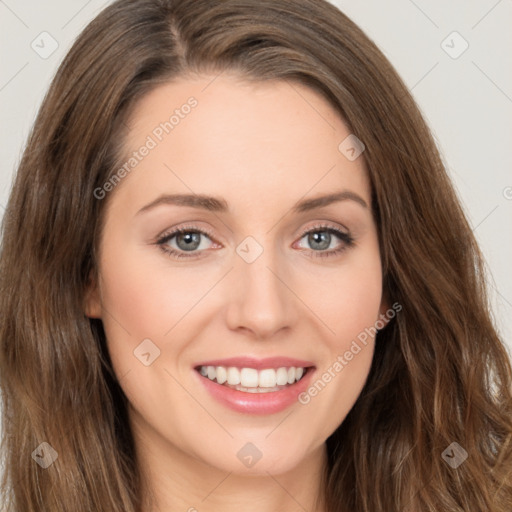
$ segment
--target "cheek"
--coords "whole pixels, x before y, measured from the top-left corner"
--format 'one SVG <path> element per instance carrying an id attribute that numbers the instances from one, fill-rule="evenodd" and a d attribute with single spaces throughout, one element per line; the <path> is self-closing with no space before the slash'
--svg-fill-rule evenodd
<path id="1" fill-rule="evenodd" d="M 307 280 L 300 276 L 300 292 L 308 306 L 322 321 L 326 328 L 321 331 L 326 333 L 324 340 L 328 340 L 331 350 L 345 350 L 347 345 L 362 332 L 375 324 L 379 317 L 382 297 L 382 277 L 380 256 L 376 244 L 372 241 L 363 248 L 348 255 L 339 265 L 333 266 L 327 271 L 321 268 L 313 272 L 304 270 L 301 274 L 308 276 Z"/>
<path id="2" fill-rule="evenodd" d="M 329 278 L 316 279 L 316 292 L 309 294 L 311 308 L 321 318 L 322 323 L 329 328 L 321 331 L 325 332 L 318 350 L 323 352 L 321 367 L 317 369 L 316 378 L 298 400 L 306 407 L 311 407 L 316 410 L 330 411 L 328 422 L 324 417 L 311 420 L 324 435 L 328 436 L 344 419 L 355 403 L 367 379 L 373 358 L 376 323 L 379 318 L 382 294 L 382 280 L 381 265 L 378 251 L 372 246 L 371 250 L 358 252 L 350 262 L 332 272 Z"/>
<path id="3" fill-rule="evenodd" d="M 102 260 L 102 301 L 110 314 L 106 315 L 105 321 L 114 328 L 117 322 L 136 339 L 150 337 L 161 338 L 189 311 L 205 292 L 207 277 L 202 275 L 201 271 L 186 270 L 175 267 L 171 268 L 164 256 L 156 246 L 152 252 L 147 247 L 122 253 L 110 247 L 106 247 L 105 254 L 109 255 Z"/>
<path id="4" fill-rule="evenodd" d="M 194 325 L 184 321 L 195 312 L 194 307 L 212 285 L 212 276 L 203 276 L 201 271 L 187 270 L 171 267 L 164 254 L 156 247 L 154 251 L 148 251 L 148 246 L 124 252 L 118 249 L 123 244 L 105 244 L 101 263 L 102 275 L 101 285 L 104 310 L 102 319 L 107 340 L 107 344 L 113 367 L 130 402 L 137 411 L 146 411 L 146 417 L 151 417 L 155 411 L 162 415 L 162 403 L 168 404 L 171 411 L 180 408 L 188 418 L 198 414 L 189 396 L 175 381 L 166 370 L 174 373 L 174 365 L 193 336 L 197 334 Z M 150 358 L 148 367 L 139 357 L 149 352 Z M 172 416 L 166 417 L 169 425 L 175 422 Z"/>

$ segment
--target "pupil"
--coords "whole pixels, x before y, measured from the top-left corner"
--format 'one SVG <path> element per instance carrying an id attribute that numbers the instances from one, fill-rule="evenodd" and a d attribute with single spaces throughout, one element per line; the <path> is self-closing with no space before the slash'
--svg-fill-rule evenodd
<path id="1" fill-rule="evenodd" d="M 316 247 L 316 248 L 321 249 L 326 249 L 329 247 L 330 243 L 330 235 L 327 231 L 323 231 L 321 232 L 317 232 L 311 235 L 310 236 L 310 241 L 312 244 L 312 248 L 316 244 L 320 244 L 320 247 Z"/>
<path id="2" fill-rule="evenodd" d="M 180 235 L 179 235 L 177 240 L 178 246 L 182 249 L 187 251 L 196 249 L 199 245 L 200 241 L 200 234 L 198 233 L 185 233 Z M 186 244 L 185 246 L 181 247 L 179 241 L 185 239 L 186 239 Z"/>

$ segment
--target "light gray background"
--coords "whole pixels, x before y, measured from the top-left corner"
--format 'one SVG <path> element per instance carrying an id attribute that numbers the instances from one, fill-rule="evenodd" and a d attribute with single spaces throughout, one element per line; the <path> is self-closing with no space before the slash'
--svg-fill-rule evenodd
<path id="1" fill-rule="evenodd" d="M 491 298 L 497 326 L 511 351 L 512 347 L 512 281 L 510 267 L 512 260 L 512 153 L 510 149 L 512 141 L 512 32 L 512 0 L 429 0 L 358 0 L 332 0 L 336 5 L 359 25 L 379 46 L 398 71 L 412 92 L 433 132 L 491 271 Z M 2 118 L 0 144 L 0 214 L 6 204 L 13 174 L 31 125 L 51 78 L 72 42 L 89 21 L 108 3 L 103 0 L 56 0 L 41 2 L 22 0 L 0 0 L 0 33 L 2 64 L 0 74 L 0 106 Z M 31 47 L 31 43 L 39 45 L 39 52 L 51 50 L 49 36 L 39 36 L 45 30 L 58 42 L 58 48 L 44 59 Z M 465 44 L 470 44 L 465 52 L 458 56 Z"/>

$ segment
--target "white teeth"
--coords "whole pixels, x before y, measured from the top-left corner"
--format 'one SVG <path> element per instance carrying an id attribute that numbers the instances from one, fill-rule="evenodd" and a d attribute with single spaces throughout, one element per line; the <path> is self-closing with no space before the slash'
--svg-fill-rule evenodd
<path id="1" fill-rule="evenodd" d="M 245 387 L 257 387 L 259 379 L 257 370 L 252 368 L 242 368 L 240 375 L 240 384 Z"/>
<path id="2" fill-rule="evenodd" d="M 217 367 L 216 368 L 216 379 L 219 384 L 222 384 L 227 381 L 227 372 L 225 368 L 220 366 L 219 366 Z"/>
<path id="3" fill-rule="evenodd" d="M 276 373 L 274 369 L 266 369 L 259 372 L 258 385 L 260 387 L 266 388 L 275 387 L 276 383 Z"/>
<path id="4" fill-rule="evenodd" d="M 227 383 L 231 385 L 236 385 L 240 384 L 240 373 L 238 369 L 233 367 L 229 367 L 227 370 Z"/>
<path id="5" fill-rule="evenodd" d="M 216 366 L 201 366 L 199 372 L 205 377 L 220 384 L 236 386 L 238 390 L 253 393 L 277 391 L 283 386 L 292 384 L 301 379 L 304 374 L 305 369 L 301 367 L 281 367 L 277 369 L 272 368 L 259 370 L 252 368 L 244 368 Z"/>
<path id="6" fill-rule="evenodd" d="M 276 375 L 276 384 L 279 385 L 286 385 L 288 382 L 288 374 L 287 369 L 282 367 L 277 370 Z"/>

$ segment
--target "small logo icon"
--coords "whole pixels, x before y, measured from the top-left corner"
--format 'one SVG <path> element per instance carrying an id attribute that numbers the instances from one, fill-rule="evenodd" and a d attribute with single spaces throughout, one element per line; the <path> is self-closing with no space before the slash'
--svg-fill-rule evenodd
<path id="1" fill-rule="evenodd" d="M 361 155 L 365 149 L 365 146 L 362 141 L 353 134 L 350 134 L 339 144 L 338 149 L 349 161 L 353 161 L 357 159 Z"/>
<path id="2" fill-rule="evenodd" d="M 237 246 L 236 251 L 239 256 L 247 263 L 251 263 L 255 261 L 263 252 L 263 248 L 252 236 L 248 236 Z"/>
<path id="3" fill-rule="evenodd" d="M 31 454 L 32 458 L 44 469 L 48 468 L 49 466 L 53 464 L 58 457 L 58 453 L 53 449 L 53 447 L 46 442 L 42 442 Z"/>
<path id="4" fill-rule="evenodd" d="M 249 468 L 253 467 L 262 457 L 262 452 L 252 443 L 248 442 L 237 452 L 237 456 L 244 465 Z"/>
<path id="5" fill-rule="evenodd" d="M 453 59 L 457 59 L 469 48 L 469 44 L 458 31 L 452 31 L 441 43 L 441 48 Z"/>
<path id="6" fill-rule="evenodd" d="M 145 366 L 149 366 L 160 356 L 161 352 L 159 348 L 149 339 L 144 339 L 135 349 L 133 353 L 137 359 L 142 362 Z"/>
<path id="7" fill-rule="evenodd" d="M 455 469 L 465 461 L 468 457 L 468 453 L 456 442 L 452 442 L 441 454 L 442 457 L 448 465 Z"/>
<path id="8" fill-rule="evenodd" d="M 43 30 L 31 43 L 31 48 L 43 59 L 48 59 L 57 49 L 59 45 L 57 41 L 47 32 Z"/>

